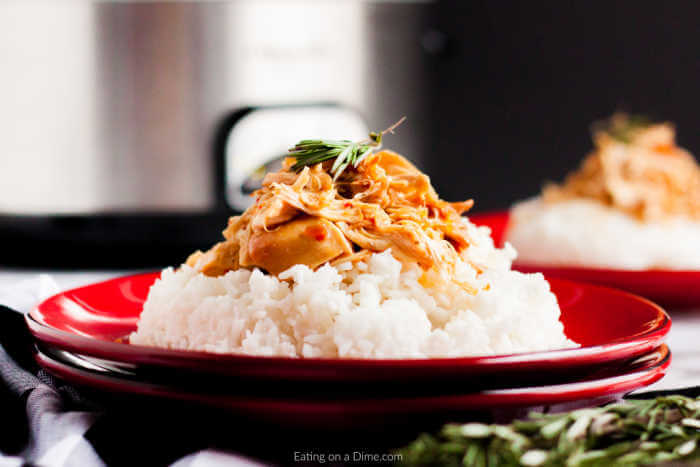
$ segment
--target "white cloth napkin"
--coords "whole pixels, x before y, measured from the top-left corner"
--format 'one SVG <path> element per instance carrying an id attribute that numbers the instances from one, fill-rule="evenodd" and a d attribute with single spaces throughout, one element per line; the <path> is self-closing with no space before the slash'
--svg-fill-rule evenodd
<path id="1" fill-rule="evenodd" d="M 62 291 L 54 278 L 47 274 L 38 274 L 38 275 L 22 280 L 10 285 L 6 285 L 0 288 L 0 304 L 23 313 L 27 313 L 39 303 L 47 298 Z"/>
<path id="2" fill-rule="evenodd" d="M 50 467 L 99 466 L 106 465 L 89 439 L 85 435 L 100 418 L 100 413 L 67 410 L 61 396 L 52 388 L 30 375 L 36 384 L 27 398 L 26 407 L 31 435 L 31 439 L 19 457 L 5 456 L 0 452 L 0 467 L 26 465 L 27 460 L 32 464 Z M 8 271 L 0 271 L 0 304 L 22 313 L 27 313 L 44 300 L 62 291 L 124 274 L 123 272 L 58 272 L 54 274 Z M 204 449 L 184 456 L 173 463 L 178 467 L 223 466 L 235 466 L 248 467 L 265 465 L 240 455 L 213 449 Z"/>

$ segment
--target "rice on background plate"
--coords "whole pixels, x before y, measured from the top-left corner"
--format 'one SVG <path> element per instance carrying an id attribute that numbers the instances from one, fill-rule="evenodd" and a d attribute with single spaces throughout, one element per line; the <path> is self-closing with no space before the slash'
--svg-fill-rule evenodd
<path id="1" fill-rule="evenodd" d="M 479 286 L 478 294 L 472 295 L 454 283 L 426 284 L 421 268 L 403 265 L 388 251 L 373 254 L 360 263 L 326 264 L 315 271 L 304 265 L 294 266 L 275 277 L 258 270 L 238 269 L 217 277 L 209 277 L 184 264 L 177 270 L 168 267 L 151 288 L 136 330 L 129 339 L 132 344 L 178 349 L 266 356 L 341 358 L 425 358 L 504 354 L 571 347 L 577 345 L 564 335 L 558 303 L 542 274 L 523 274 L 509 269 L 517 253 L 508 243 L 503 249 L 495 249 L 488 227 L 477 227 L 463 218 L 474 241 L 465 252 L 465 260 L 484 267 L 478 277 L 466 262 L 457 265 L 457 276 Z"/>
<path id="2" fill-rule="evenodd" d="M 606 206 L 596 201 L 584 199 L 575 199 L 548 204 L 538 197 L 514 205 L 510 212 L 510 218 L 506 239 L 519 251 L 518 260 L 524 264 L 532 265 L 593 267 L 630 270 L 664 269 L 669 270 L 700 270 L 700 249 L 697 244 L 700 239 L 700 222 L 680 217 L 650 221 L 641 221 L 615 208 Z"/>
<path id="3" fill-rule="evenodd" d="M 630 270 L 664 269 L 669 270 L 700 270 L 700 166 L 694 156 L 676 144 L 674 126 L 670 123 L 653 123 L 644 117 L 616 114 L 609 119 L 593 125 L 593 149 L 562 183 L 548 183 L 536 198 L 517 203 L 511 209 L 506 238 L 520 252 L 519 261 L 527 265 L 588 267 Z"/>

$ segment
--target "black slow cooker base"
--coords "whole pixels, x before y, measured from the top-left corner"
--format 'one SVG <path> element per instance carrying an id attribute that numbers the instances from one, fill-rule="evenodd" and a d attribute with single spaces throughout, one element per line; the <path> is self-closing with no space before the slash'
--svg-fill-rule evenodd
<path id="1" fill-rule="evenodd" d="M 0 266 L 64 269 L 101 269 L 158 267 L 181 264 L 189 254 L 198 249 L 204 250 L 222 239 L 221 232 L 226 225 L 229 213 L 203 215 L 195 214 L 94 215 L 88 216 L 0 216 Z"/>

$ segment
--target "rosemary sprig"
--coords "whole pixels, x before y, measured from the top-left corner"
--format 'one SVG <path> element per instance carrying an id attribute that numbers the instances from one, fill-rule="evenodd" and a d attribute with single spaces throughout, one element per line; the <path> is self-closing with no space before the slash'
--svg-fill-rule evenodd
<path id="1" fill-rule="evenodd" d="M 489 467 L 496 466 L 603 466 L 646 465 L 678 460 L 684 461 L 700 461 L 700 399 L 673 395 L 649 400 L 633 400 L 592 409 L 583 409 L 567 413 L 551 415 L 531 414 L 528 419 L 516 421 L 509 425 L 489 425 L 477 423 L 445 425 L 437 436 L 424 434 L 399 452 L 404 465 L 469 465 Z"/>
<path id="2" fill-rule="evenodd" d="M 635 131 L 648 127 L 653 123 L 651 119 L 644 115 L 640 115 L 621 113 L 616 113 L 607 119 L 598 121 L 593 123 L 592 128 L 594 133 L 600 131 L 608 134 L 610 137 L 626 144 L 630 142 Z"/>
<path id="3" fill-rule="evenodd" d="M 300 171 L 306 166 L 313 165 L 336 158 L 330 171 L 334 176 L 334 181 L 350 165 L 357 167 L 362 160 L 381 147 L 383 136 L 387 133 L 392 133 L 407 117 L 403 117 L 384 131 L 370 133 L 367 139 L 355 142 L 347 140 L 302 140 L 289 150 L 290 156 L 296 158 L 295 164 L 290 168 L 294 171 Z"/>

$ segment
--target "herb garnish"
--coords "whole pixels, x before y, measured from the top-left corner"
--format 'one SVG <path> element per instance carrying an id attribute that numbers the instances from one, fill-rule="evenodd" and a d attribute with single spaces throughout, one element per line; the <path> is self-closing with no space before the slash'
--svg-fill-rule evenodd
<path id="1" fill-rule="evenodd" d="M 290 169 L 298 172 L 306 166 L 314 165 L 332 159 L 336 159 L 330 171 L 334 176 L 334 181 L 350 165 L 357 167 L 362 160 L 381 147 L 383 134 L 390 133 L 407 118 L 403 117 L 384 131 L 370 133 L 368 139 L 355 142 L 347 140 L 302 140 L 289 150 L 290 156 L 296 158 L 296 162 Z"/>
<path id="2" fill-rule="evenodd" d="M 678 460 L 689 461 L 700 461 L 700 397 L 696 399 L 675 395 L 648 400 L 630 400 L 597 408 L 577 410 L 569 413 L 551 415 L 531 414 L 528 419 L 516 421 L 509 425 L 489 425 L 477 423 L 445 425 L 437 436 L 425 434 L 400 451 L 404 465 L 426 465 L 513 466 L 603 466 L 640 465 Z"/>
<path id="3" fill-rule="evenodd" d="M 634 132 L 649 126 L 653 123 L 651 119 L 644 115 L 630 115 L 623 113 L 616 113 L 607 119 L 595 122 L 592 126 L 593 133 L 599 131 L 606 133 L 614 139 L 627 144 L 631 141 Z"/>

